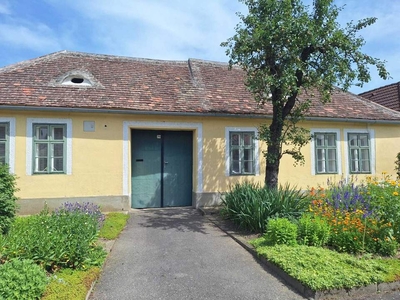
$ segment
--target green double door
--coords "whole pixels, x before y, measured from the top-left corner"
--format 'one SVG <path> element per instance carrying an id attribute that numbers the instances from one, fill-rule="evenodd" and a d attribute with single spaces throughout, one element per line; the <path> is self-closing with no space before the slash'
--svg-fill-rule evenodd
<path id="1" fill-rule="evenodd" d="M 132 130 L 131 134 L 132 164 L 132 178 L 131 182 L 132 208 L 162 207 L 187 206 L 192 205 L 192 181 L 193 147 L 192 132 L 188 131 L 168 131 L 146 130 Z"/>

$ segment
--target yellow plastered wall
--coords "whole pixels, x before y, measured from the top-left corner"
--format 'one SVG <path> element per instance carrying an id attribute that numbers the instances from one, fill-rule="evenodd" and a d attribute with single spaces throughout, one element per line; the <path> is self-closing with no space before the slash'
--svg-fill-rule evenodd
<path id="1" fill-rule="evenodd" d="M 269 120 L 250 118 L 193 117 L 171 116 L 152 116 L 121 114 L 91 113 L 37 112 L 31 111 L 2 111 L 1 117 L 12 117 L 16 118 L 15 172 L 18 178 L 19 197 L 28 199 L 37 198 L 57 198 L 124 195 L 124 191 L 123 134 L 123 122 L 147 122 L 161 125 L 150 129 L 169 130 L 164 124 L 177 124 L 171 130 L 190 130 L 194 132 L 193 177 L 193 192 L 208 192 L 213 193 L 226 191 L 230 185 L 246 180 L 262 184 L 265 176 L 265 161 L 262 151 L 266 149 L 265 143 L 258 141 L 259 145 L 260 174 L 253 176 L 230 176 L 226 174 L 226 148 L 227 144 L 225 140 L 226 128 L 242 128 L 257 127 L 263 122 L 269 122 Z M 324 185 L 328 178 L 338 180 L 349 175 L 347 169 L 345 137 L 344 130 L 348 129 L 373 130 L 375 139 L 375 175 L 380 176 L 383 171 L 395 177 L 394 165 L 395 157 L 400 150 L 400 125 L 387 125 L 344 122 L 307 122 L 302 123 L 307 129 L 335 129 L 340 131 L 341 174 L 333 175 L 312 175 L 311 143 L 302 149 L 306 162 L 303 166 L 293 166 L 293 159 L 288 156 L 283 156 L 279 176 L 280 183 L 288 182 L 294 184 L 303 189 L 319 184 Z M 26 175 L 26 152 L 27 118 L 72 119 L 72 175 L 59 174 L 55 175 Z M 95 121 L 95 132 L 83 132 L 83 121 Z M 197 138 L 200 130 L 202 135 L 202 159 L 198 156 L 200 152 L 197 146 Z M 198 167 L 200 159 L 202 163 L 201 173 L 202 179 L 202 191 L 197 190 L 199 179 Z M 180 123 L 201 125 L 197 128 L 178 127 Z M 127 172 L 126 176 L 130 177 L 130 149 L 128 149 Z M 366 177 L 360 174 L 357 179 L 361 180 Z M 130 179 L 128 179 L 128 191 L 130 191 Z"/>

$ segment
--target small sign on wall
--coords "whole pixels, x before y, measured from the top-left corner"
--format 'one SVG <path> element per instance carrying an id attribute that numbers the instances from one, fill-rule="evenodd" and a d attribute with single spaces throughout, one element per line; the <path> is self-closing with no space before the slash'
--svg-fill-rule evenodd
<path id="1" fill-rule="evenodd" d="M 94 132 L 95 130 L 95 122 L 93 121 L 84 121 L 83 124 L 83 128 L 84 132 Z"/>

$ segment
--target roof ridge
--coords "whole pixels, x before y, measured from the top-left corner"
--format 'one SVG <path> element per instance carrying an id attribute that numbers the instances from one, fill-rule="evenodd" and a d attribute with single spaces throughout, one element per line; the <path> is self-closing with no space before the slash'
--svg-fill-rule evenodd
<path id="1" fill-rule="evenodd" d="M 377 90 L 378 90 L 394 85 L 400 84 L 400 81 L 392 83 L 386 85 L 375 88 L 364 92 L 358 94 L 358 95 L 362 95 L 373 92 Z"/>
<path id="2" fill-rule="evenodd" d="M 374 101 L 352 93 L 348 93 L 354 96 L 357 101 L 365 102 L 367 104 L 378 107 L 388 112 L 389 113 L 398 117 L 400 117 L 400 112 L 393 109 L 387 107 Z"/>
<path id="3" fill-rule="evenodd" d="M 0 69 L 0 74 L 5 72 L 14 70 L 23 67 L 32 65 L 36 63 L 42 62 L 44 60 L 48 60 L 62 55 L 76 57 L 91 57 L 101 59 L 113 60 L 128 61 L 140 61 L 152 63 L 182 64 L 186 64 L 188 60 L 167 60 L 147 58 L 143 58 L 124 56 L 115 55 L 107 54 L 101 54 L 82 52 L 76 51 L 62 50 L 34 58 L 26 60 L 2 67 Z"/>
<path id="4" fill-rule="evenodd" d="M 52 58 L 68 52 L 67 50 L 63 50 L 59 51 L 44 55 L 34 58 L 22 61 L 9 65 L 5 66 L 0 68 L 0 73 L 3 73 L 9 71 L 14 70 L 20 67 L 32 65 L 38 62 L 40 62 L 46 59 Z"/>

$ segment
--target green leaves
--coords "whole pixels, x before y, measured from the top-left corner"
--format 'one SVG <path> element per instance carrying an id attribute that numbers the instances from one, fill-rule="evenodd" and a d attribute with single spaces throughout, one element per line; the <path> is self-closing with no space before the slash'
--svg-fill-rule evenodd
<path id="1" fill-rule="evenodd" d="M 11 225 L 14 220 L 17 208 L 17 198 L 15 195 L 18 189 L 16 187 L 16 176 L 9 173 L 9 169 L 7 165 L 0 164 L 0 235 L 8 232 Z"/>
<path id="2" fill-rule="evenodd" d="M 61 214 L 42 214 L 19 219 L 15 223 L 8 234 L 0 237 L 0 260 L 9 260 L 14 258 L 31 259 L 42 266 L 48 271 L 51 272 L 60 268 L 84 268 L 85 265 L 101 265 L 105 257 L 105 252 L 100 248 L 96 247 L 95 243 L 98 233 L 98 221 L 97 217 L 81 212 L 74 211 Z"/>
<path id="3" fill-rule="evenodd" d="M 271 189 L 254 184 L 246 182 L 241 184 L 237 184 L 231 188 L 229 192 L 225 194 L 222 200 L 224 214 L 242 228 L 254 232 L 261 233 L 265 231 L 266 221 L 270 218 L 282 217 L 293 218 L 299 218 L 303 212 L 307 209 L 309 202 L 301 191 L 289 185 L 282 186 L 278 189 Z"/>
<path id="4" fill-rule="evenodd" d="M 239 14 L 241 21 L 236 28 L 236 34 L 220 45 L 226 48 L 230 66 L 239 65 L 246 73 L 245 84 L 253 96 L 256 102 L 262 105 L 270 101 L 273 107 L 272 124 L 265 140 L 268 144 L 267 165 L 266 184 L 271 187 L 276 187 L 277 183 L 272 177 L 276 178 L 279 171 L 279 161 L 282 155 L 282 141 L 294 141 L 294 148 L 285 152 L 292 155 L 296 162 L 302 161 L 303 157 L 300 152 L 301 145 L 306 141 L 301 130 L 294 132 L 295 126 L 288 130 L 282 128 L 292 126 L 287 123 L 288 118 L 292 124 L 300 122 L 310 107 L 302 104 L 311 101 L 306 92 L 312 90 L 317 91 L 320 96 L 319 100 L 323 103 L 330 101 L 331 93 L 336 86 L 346 90 L 353 84 L 360 85 L 370 80 L 369 66 L 376 66 L 380 77 L 385 79 L 389 77 L 383 61 L 364 54 L 360 50 L 366 41 L 358 35 L 359 31 L 375 22 L 377 18 L 366 18 L 354 24 L 350 22 L 344 29 L 336 20 L 342 8 L 335 6 L 333 0 L 315 0 L 311 7 L 304 5 L 301 0 L 239 0 L 248 6 L 249 13 L 245 15 Z M 302 102 L 297 98 L 301 90 L 302 92 Z M 292 117 L 295 110 L 297 117 Z"/>
<path id="5" fill-rule="evenodd" d="M 25 299 L 29 300 L 34 299 L 40 299 L 42 294 L 44 291 L 47 284 L 47 279 L 46 274 L 42 268 L 34 263 L 32 260 L 21 260 L 15 259 L 0 266 L 0 298 L 3 299 L 16 300 Z"/>

